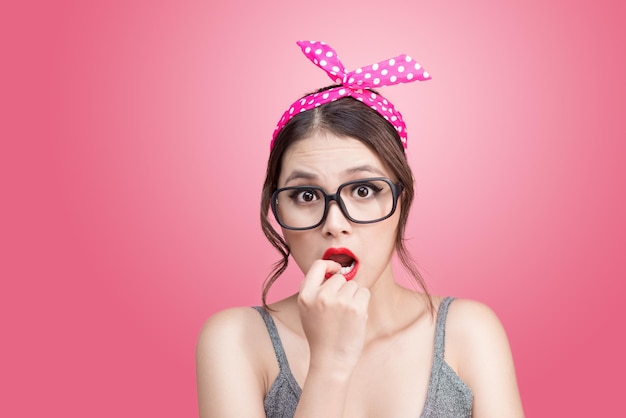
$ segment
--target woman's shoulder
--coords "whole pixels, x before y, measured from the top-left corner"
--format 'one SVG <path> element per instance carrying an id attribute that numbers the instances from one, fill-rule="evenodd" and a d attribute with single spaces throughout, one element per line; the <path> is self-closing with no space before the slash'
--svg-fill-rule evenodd
<path id="1" fill-rule="evenodd" d="M 212 314 L 205 322 L 200 332 L 200 339 L 216 339 L 228 342 L 241 343 L 248 341 L 255 342 L 264 337 L 268 339 L 268 331 L 263 318 L 260 312 L 252 306 L 239 306 L 225 309 Z M 297 311 L 296 298 L 292 296 L 273 303 L 268 306 L 272 317 L 274 321 L 283 322 L 291 316 L 297 317 Z"/>
<path id="2" fill-rule="evenodd" d="M 240 343 L 253 337 L 264 329 L 262 319 L 258 312 L 251 307 L 235 307 L 224 309 L 213 314 L 205 321 L 199 334 L 199 344 L 204 342 L 207 343 L 213 342 L 214 344 L 224 346 L 224 343 Z"/>
<path id="3" fill-rule="evenodd" d="M 486 304 L 472 299 L 455 298 L 449 306 L 446 324 L 446 335 L 449 337 L 461 338 L 466 343 L 486 341 L 503 336 L 504 330 L 499 318 L 492 308 Z"/>
<path id="4" fill-rule="evenodd" d="M 461 362 L 465 356 L 484 356 L 495 348 L 508 350 L 508 340 L 503 326 L 499 318 L 492 308 L 486 304 L 475 300 L 458 298 L 449 305 L 446 323 L 446 348 Z"/>
<path id="5" fill-rule="evenodd" d="M 475 405 L 479 410 L 504 411 L 511 411 L 510 407 L 514 405 L 514 410 L 521 411 L 521 406 L 515 376 L 515 370 L 511 350 L 506 332 L 499 318 L 492 308 L 485 304 L 474 300 L 464 299 L 456 299 L 450 304 L 446 326 L 446 359 L 457 372 L 459 376 L 472 390 L 475 396 Z M 489 399 L 501 399 L 499 401 L 485 401 Z M 519 416 L 510 414 L 506 416 Z"/>
<path id="6" fill-rule="evenodd" d="M 202 379 L 207 387 L 213 387 L 220 382 L 237 377 L 250 383 L 250 390 L 265 386 L 266 366 L 271 358 L 273 351 L 269 337 L 261 315 L 251 307 L 235 307 L 219 311 L 213 314 L 206 320 L 199 333 L 196 348 L 196 362 L 199 382 Z"/>
<path id="7" fill-rule="evenodd" d="M 234 410 L 241 412 L 241 416 L 258 417 L 263 416 L 263 397 L 267 390 L 268 378 L 268 366 L 271 362 L 273 354 L 271 343 L 262 318 L 258 312 L 251 307 L 235 307 L 216 312 L 206 320 L 199 334 L 196 349 L 196 370 L 198 389 L 200 416 L 232 416 Z"/>
<path id="8" fill-rule="evenodd" d="M 252 367 L 259 373 L 259 368 L 263 363 L 267 350 L 263 349 L 266 339 L 271 354 L 271 346 L 265 325 L 261 316 L 253 307 L 235 307 L 219 311 L 213 314 L 206 320 L 199 333 L 196 348 L 196 358 L 199 363 L 208 362 L 214 363 L 218 358 L 221 364 L 233 367 L 238 364 L 245 365 Z"/>

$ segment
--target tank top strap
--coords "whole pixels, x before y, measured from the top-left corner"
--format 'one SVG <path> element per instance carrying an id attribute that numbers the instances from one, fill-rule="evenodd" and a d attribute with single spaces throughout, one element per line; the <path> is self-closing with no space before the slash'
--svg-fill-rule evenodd
<path id="1" fill-rule="evenodd" d="M 438 310 L 436 323 L 435 336 L 434 356 L 436 360 L 444 361 L 443 360 L 445 352 L 445 330 L 448 311 L 449 306 L 451 302 L 456 298 L 452 297 L 445 297 L 441 302 Z"/>
<path id="2" fill-rule="evenodd" d="M 447 317 L 450 304 L 456 299 L 453 297 L 446 297 L 440 303 L 437 313 L 435 330 L 433 364 L 424 407 L 420 417 L 425 418 L 445 416 L 468 417 L 472 415 L 473 392 L 461 379 L 456 372 L 446 362 L 444 358 L 445 350 L 445 338 Z"/>
<path id="3" fill-rule="evenodd" d="M 433 361 L 431 373 L 426 396 L 425 407 L 421 416 L 424 417 L 435 403 L 437 390 L 445 361 L 444 362 L 445 346 L 445 328 L 448 310 L 450 303 L 455 299 L 452 297 L 446 297 L 441 302 L 438 309 L 435 328 L 434 349 Z"/>
<path id="4" fill-rule="evenodd" d="M 269 334 L 278 363 L 281 371 L 290 373 L 287 358 L 276 326 L 274 321 L 272 317 L 267 310 L 262 307 L 258 306 L 252 307 L 259 312 L 263 319 Z"/>

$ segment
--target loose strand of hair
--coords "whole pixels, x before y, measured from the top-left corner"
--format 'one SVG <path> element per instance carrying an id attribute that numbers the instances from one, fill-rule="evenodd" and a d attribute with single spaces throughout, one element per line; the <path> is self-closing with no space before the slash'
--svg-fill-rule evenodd
<path id="1" fill-rule="evenodd" d="M 404 268 L 417 283 L 424 293 L 428 301 L 428 310 L 434 318 L 435 312 L 435 308 L 430 291 L 426 282 L 420 273 L 415 262 L 404 244 L 403 239 L 398 246 L 396 252 L 401 263 Z"/>

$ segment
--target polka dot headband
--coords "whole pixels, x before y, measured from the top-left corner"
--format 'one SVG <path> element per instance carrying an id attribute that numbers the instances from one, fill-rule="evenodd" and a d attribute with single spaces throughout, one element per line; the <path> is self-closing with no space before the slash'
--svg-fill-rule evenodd
<path id="1" fill-rule="evenodd" d="M 379 94 L 375 93 L 367 89 L 415 81 L 422 81 L 430 79 L 430 75 L 425 71 L 410 56 L 403 54 L 391 59 L 347 72 L 338 57 L 334 49 L 323 42 L 311 41 L 299 41 L 298 44 L 307 58 L 327 73 L 330 78 L 340 86 L 303 97 L 294 103 L 285 111 L 275 129 L 271 143 L 271 149 L 278 134 L 291 119 L 297 114 L 337 100 L 343 97 L 352 97 L 368 105 L 392 124 L 398 133 L 405 149 L 407 145 L 406 126 L 399 111 L 388 101 Z"/>

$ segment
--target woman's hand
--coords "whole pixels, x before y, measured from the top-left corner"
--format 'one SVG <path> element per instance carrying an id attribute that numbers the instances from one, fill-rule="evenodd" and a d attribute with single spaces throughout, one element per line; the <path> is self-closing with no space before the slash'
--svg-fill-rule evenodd
<path id="1" fill-rule="evenodd" d="M 350 375 L 358 361 L 364 345 L 369 300 L 370 296 L 369 289 L 360 286 L 354 281 L 346 281 L 343 275 L 337 274 L 341 268 L 340 264 L 330 260 L 317 260 L 312 264 L 301 285 L 298 300 L 298 304 L 302 325 L 310 347 L 310 372 L 314 370 L 328 370 L 334 373 Z M 327 273 L 334 274 L 326 280 Z"/>

